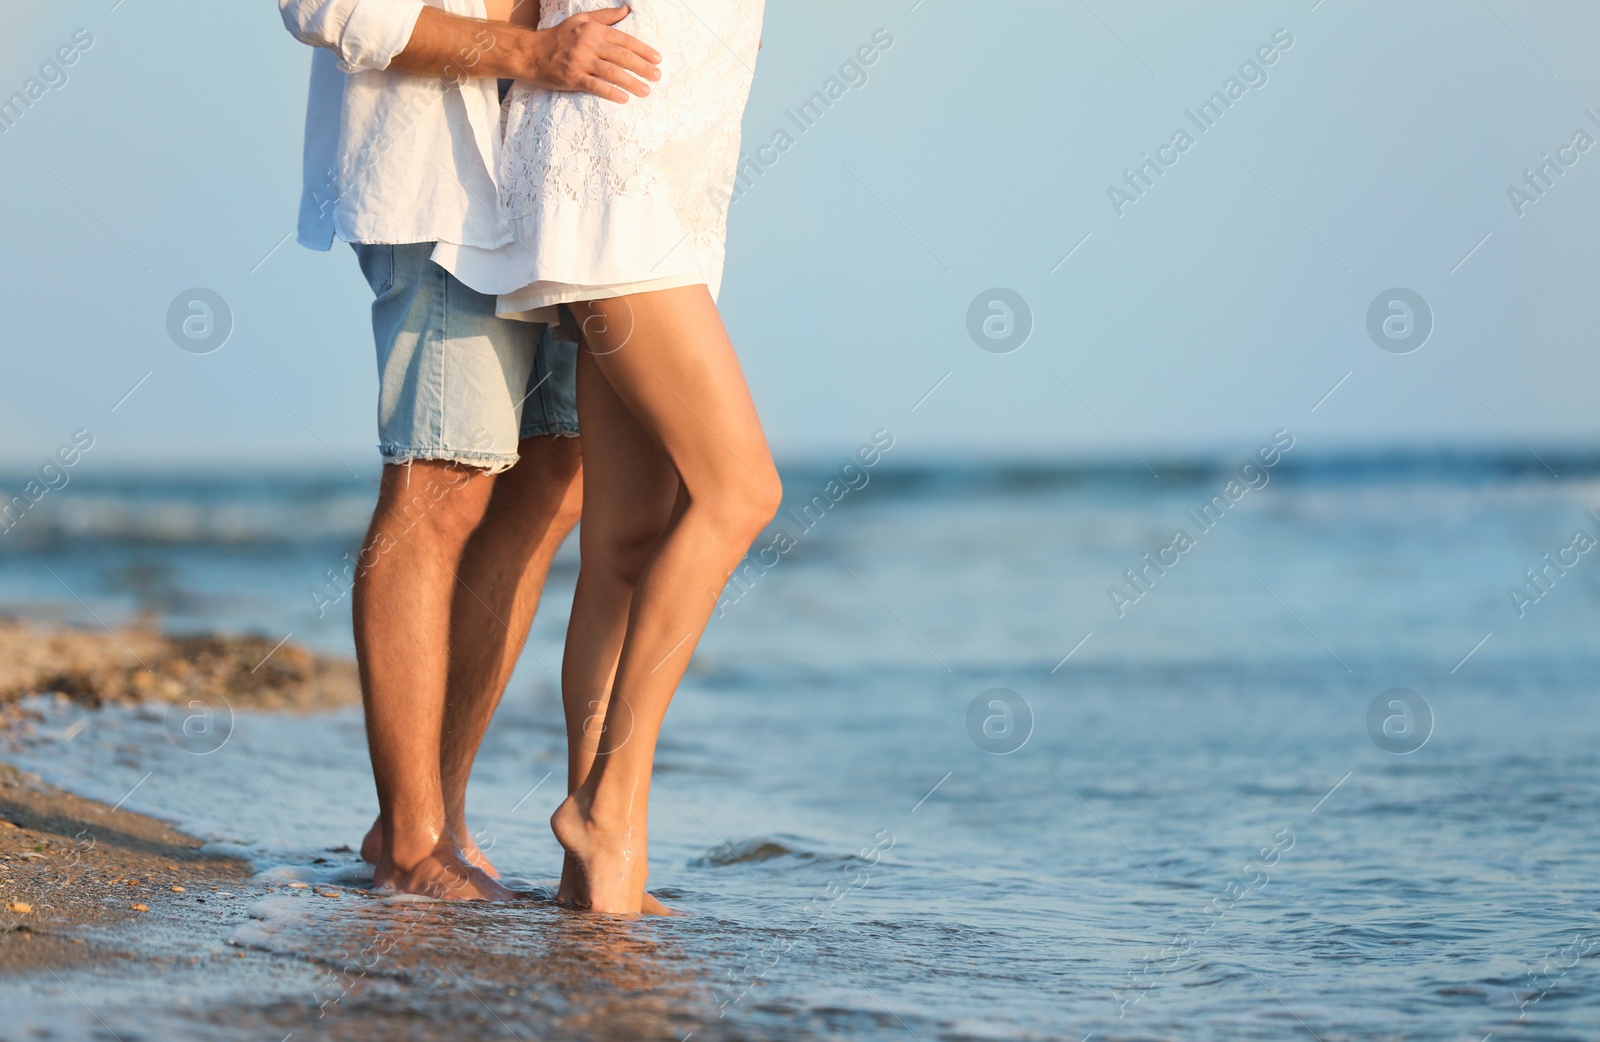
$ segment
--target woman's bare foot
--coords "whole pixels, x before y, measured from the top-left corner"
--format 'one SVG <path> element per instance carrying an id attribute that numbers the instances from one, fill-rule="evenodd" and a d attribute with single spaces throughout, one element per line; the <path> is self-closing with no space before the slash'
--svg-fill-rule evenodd
<path id="1" fill-rule="evenodd" d="M 499 872 L 469 835 L 464 841 L 459 841 L 461 852 L 467 862 L 495 880 L 500 878 Z M 361 843 L 360 852 L 361 858 L 368 863 L 376 865 L 382 856 L 383 846 L 382 842 L 381 819 L 376 819 Z M 463 828 L 455 834 L 464 836 L 467 831 Z"/>
<path id="2" fill-rule="evenodd" d="M 562 875 L 558 887 L 556 899 L 559 904 L 581 907 L 588 907 L 587 893 L 581 887 L 583 877 L 572 855 L 567 854 L 564 859 Z M 642 894 L 640 914 L 662 916 L 680 916 L 688 914 L 667 906 L 647 891 Z"/>
<path id="3" fill-rule="evenodd" d="M 481 869 L 467 862 L 454 844 L 443 842 L 423 856 L 401 865 L 389 858 L 381 856 L 374 866 L 374 887 L 380 890 L 425 896 L 441 900 L 467 901 L 476 900 L 496 901 L 517 900 L 519 895 L 490 877 Z"/>
<path id="4" fill-rule="evenodd" d="M 588 900 L 583 877 L 574 858 L 570 853 L 565 853 L 563 861 L 563 866 L 556 897 L 557 903 L 577 907 L 587 907 Z"/>
<path id="5" fill-rule="evenodd" d="M 645 915 L 676 916 L 682 916 L 688 914 L 665 905 L 652 895 L 645 891 L 641 904 L 641 913 Z"/>
<path id="6" fill-rule="evenodd" d="M 592 911 L 615 914 L 638 914 L 643 911 L 645 878 L 647 874 L 645 829 L 643 825 L 634 826 L 625 814 L 616 827 L 600 821 L 580 803 L 582 789 L 567 797 L 552 815 L 551 829 L 573 863 L 572 892 L 575 903 Z"/>

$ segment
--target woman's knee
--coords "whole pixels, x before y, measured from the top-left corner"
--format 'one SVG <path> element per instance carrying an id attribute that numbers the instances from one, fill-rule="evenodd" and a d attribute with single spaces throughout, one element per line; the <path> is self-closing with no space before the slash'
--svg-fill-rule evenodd
<path id="1" fill-rule="evenodd" d="M 781 481 L 775 468 L 769 466 L 751 471 L 746 469 L 731 478 L 715 497 L 714 514 L 730 529 L 730 535 L 746 544 L 755 539 L 772 520 L 781 506 L 783 493 Z"/>
<path id="2" fill-rule="evenodd" d="M 776 515 L 782 504 L 783 488 L 781 479 L 775 468 L 769 468 L 766 474 L 758 478 L 752 491 L 752 509 L 760 519 L 758 530 L 765 527 Z"/>

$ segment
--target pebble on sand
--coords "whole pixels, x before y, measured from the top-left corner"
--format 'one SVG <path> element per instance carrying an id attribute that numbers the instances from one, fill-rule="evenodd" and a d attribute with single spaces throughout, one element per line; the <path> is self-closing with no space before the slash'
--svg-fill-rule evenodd
<path id="1" fill-rule="evenodd" d="M 130 910 L 141 912 L 146 912 L 149 910 L 147 905 L 143 903 L 134 903 L 130 905 Z"/>
<path id="2" fill-rule="evenodd" d="M 339 898 L 340 896 L 339 892 L 335 891 L 320 891 L 320 896 L 327 898 Z"/>
<path id="3" fill-rule="evenodd" d="M 32 909 L 31 905 L 25 902 L 11 901 L 6 903 L 6 911 L 21 914 L 32 914 Z"/>
<path id="4" fill-rule="evenodd" d="M 174 885 L 170 887 L 171 892 L 180 893 L 184 893 L 186 888 L 180 885 Z"/>
<path id="5" fill-rule="evenodd" d="M 288 887 L 300 889 L 303 888 L 308 888 L 309 884 L 298 881 L 293 881 L 288 883 Z"/>

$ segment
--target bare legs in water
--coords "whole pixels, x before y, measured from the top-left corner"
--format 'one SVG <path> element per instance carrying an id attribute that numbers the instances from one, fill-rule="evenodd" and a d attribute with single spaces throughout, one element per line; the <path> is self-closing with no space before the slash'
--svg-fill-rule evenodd
<path id="1" fill-rule="evenodd" d="M 648 801 L 654 755 L 662 721 L 728 577 L 779 506 L 782 488 L 736 355 L 706 286 L 692 286 L 571 305 L 585 333 L 578 369 L 578 404 L 584 444 L 582 562 L 567 639 L 562 681 L 569 745 L 568 796 L 551 818 L 553 832 L 567 853 L 560 898 L 602 913 L 636 913 L 648 908 Z"/>
<path id="2" fill-rule="evenodd" d="M 402 891 L 466 899 L 512 897 L 465 828 L 465 791 L 473 760 L 527 634 L 553 554 L 579 517 L 581 452 L 576 439 L 541 437 L 523 442 L 520 463 L 501 476 L 434 460 L 385 467 L 377 506 L 365 546 L 354 598 L 356 647 L 362 674 L 369 742 L 380 801 L 380 815 L 362 845 L 362 855 L 375 865 L 375 884 Z"/>

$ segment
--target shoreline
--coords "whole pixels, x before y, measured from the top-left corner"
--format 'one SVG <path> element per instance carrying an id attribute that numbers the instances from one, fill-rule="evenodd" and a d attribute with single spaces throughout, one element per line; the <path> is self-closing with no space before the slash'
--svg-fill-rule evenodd
<path id="1" fill-rule="evenodd" d="M 309 1037 L 356 1042 L 462 1036 L 573 1039 L 608 1037 L 727 1039 L 699 980 L 659 954 L 680 924 L 617 922 L 564 910 L 553 903 L 553 888 L 536 882 L 528 901 L 501 905 L 437 903 L 372 892 L 369 874 L 349 846 L 308 849 L 303 863 L 263 869 L 230 842 L 208 843 L 164 820 L 74 793 L 8 761 L 8 752 L 50 726 L 45 697 L 87 708 L 167 704 L 192 714 L 192 699 L 246 711 L 299 715 L 360 704 L 354 665 L 254 637 L 168 637 L 148 628 L 94 632 L 0 618 L 0 1007 L 7 1011 L 0 1038 L 156 1037 L 208 1042 L 214 1039 Z M 173 731 L 170 714 L 166 738 L 182 747 L 188 733 Z"/>
<path id="2" fill-rule="evenodd" d="M 97 631 L 0 616 L 0 980 L 131 959 L 144 942 L 142 935 L 176 929 L 211 947 L 223 944 L 242 916 L 214 914 L 234 897 L 253 901 L 281 887 L 255 879 L 255 867 L 238 857 L 204 851 L 204 842 L 161 820 L 74 794 L 5 762 L 5 745 L 30 738 L 43 715 L 27 701 L 41 696 L 94 709 L 115 705 L 163 704 L 306 714 L 360 704 L 355 663 L 316 655 L 298 645 L 249 636 L 167 636 L 149 625 Z"/>
<path id="3" fill-rule="evenodd" d="M 0 761 L 0 1007 L 7 1011 L 2 1038 L 169 1038 L 200 1042 L 222 1039 L 307 1037 L 365 1042 L 462 1037 L 540 1038 L 558 1042 L 611 1038 L 798 1041 L 806 1033 L 739 1031 L 719 1017 L 707 970 L 682 962 L 681 922 L 622 921 L 570 912 L 552 904 L 553 887 L 529 902 L 495 905 L 399 900 L 347 882 L 311 884 L 267 873 L 159 820 L 78 796 Z M 494 940 L 513 930 L 523 944 Z M 354 860 L 342 847 L 326 857 Z M 25 913 L 6 910 L 18 901 L 30 906 Z"/>
<path id="4" fill-rule="evenodd" d="M 796 1020 L 753 1000 L 721 1005 L 734 968 L 753 966 L 772 935 L 710 917 L 619 919 L 572 911 L 554 904 L 554 883 L 527 877 L 529 900 L 502 904 L 435 902 L 374 892 L 369 871 L 335 833 L 266 866 L 231 839 L 204 840 L 156 817 L 179 803 L 154 803 L 145 815 L 122 806 L 144 784 L 143 765 L 117 776 L 113 791 L 93 769 L 55 775 L 48 757 L 11 763 L 14 750 L 75 740 L 89 710 L 139 708 L 141 740 L 187 747 L 196 702 L 290 720 L 274 740 L 291 741 L 293 727 L 319 728 L 318 712 L 359 703 L 355 666 L 258 638 L 164 636 L 150 628 L 94 632 L 0 619 L 0 1007 L 6 1010 L 0 1038 L 160 1038 L 191 1042 L 246 1038 L 361 1042 L 466 1037 L 591 1041 L 598 1038 L 794 1042 L 830 1032 L 834 1014 L 801 1006 Z M 849 1018 L 863 1029 L 884 1026 L 875 1011 L 852 1009 Z M 690 891 L 663 889 L 668 903 L 690 902 Z M 96 755 L 117 756 L 114 740 L 96 747 Z"/>
<path id="5" fill-rule="evenodd" d="M 137 933 L 154 924 L 195 926 L 196 914 L 219 899 L 210 896 L 248 886 L 255 870 L 242 859 L 203 852 L 203 842 L 155 819 L 74 795 L 0 762 L 0 978 L 128 959 L 138 945 Z"/>

